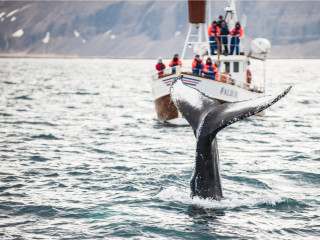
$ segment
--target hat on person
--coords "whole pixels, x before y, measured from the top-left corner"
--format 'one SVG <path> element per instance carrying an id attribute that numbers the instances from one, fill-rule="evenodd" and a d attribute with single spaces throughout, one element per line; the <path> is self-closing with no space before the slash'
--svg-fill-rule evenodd
<path id="1" fill-rule="evenodd" d="M 162 57 L 159 57 L 158 60 L 158 62 L 162 62 Z"/>

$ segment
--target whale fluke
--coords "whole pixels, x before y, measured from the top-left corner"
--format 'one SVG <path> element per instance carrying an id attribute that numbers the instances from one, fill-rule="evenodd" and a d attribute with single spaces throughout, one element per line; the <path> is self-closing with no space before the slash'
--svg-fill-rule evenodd
<path id="1" fill-rule="evenodd" d="M 231 124 L 258 113 L 269 107 L 281 99 L 290 91 L 291 87 L 287 88 L 282 94 L 271 96 L 266 96 L 249 100 L 226 103 L 220 105 L 218 101 L 210 98 L 196 89 L 188 86 L 182 82 L 183 76 L 181 75 L 174 79 L 170 88 L 171 99 L 181 113 L 191 125 L 197 138 L 196 163 L 194 172 L 191 181 L 191 188 L 192 196 L 198 196 L 204 198 L 211 198 L 218 199 L 222 197 L 222 193 L 219 169 L 219 160 L 216 135 L 220 130 Z"/>
<path id="2" fill-rule="evenodd" d="M 171 98 L 174 103 L 183 116 L 189 123 L 192 127 L 194 131 L 197 131 L 204 120 L 210 122 L 210 133 L 216 133 L 225 127 L 231 124 L 256 114 L 266 109 L 278 101 L 290 91 L 291 86 L 279 95 L 259 97 L 254 99 L 236 102 L 225 103 L 220 105 L 218 101 L 207 96 L 203 93 L 196 89 L 185 85 L 182 81 L 184 75 L 180 75 L 173 80 L 170 90 Z"/>

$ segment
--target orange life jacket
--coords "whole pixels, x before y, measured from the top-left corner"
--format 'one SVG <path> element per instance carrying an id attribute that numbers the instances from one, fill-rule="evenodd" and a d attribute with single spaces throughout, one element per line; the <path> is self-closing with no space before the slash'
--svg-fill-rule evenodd
<path id="1" fill-rule="evenodd" d="M 177 66 L 178 65 L 182 66 L 182 62 L 179 58 L 178 61 L 175 61 L 172 59 L 169 64 L 169 67 Z"/>
<path id="2" fill-rule="evenodd" d="M 243 30 L 244 29 L 240 28 L 239 29 L 233 28 L 230 33 L 230 35 L 233 35 L 237 37 L 241 37 L 243 34 Z"/>
<path id="3" fill-rule="evenodd" d="M 195 60 L 193 60 L 192 64 L 192 68 L 197 68 L 197 63 L 199 63 Z M 202 69 L 204 65 L 201 59 L 199 59 L 200 61 L 200 63 L 202 67 L 198 69 Z"/>
<path id="4" fill-rule="evenodd" d="M 213 37 L 215 36 L 219 36 L 221 33 L 220 28 L 217 26 L 215 26 L 215 27 L 211 25 L 208 29 L 208 34 Z"/>
<path id="5" fill-rule="evenodd" d="M 203 71 L 205 73 L 211 72 L 212 73 L 217 73 L 218 71 L 215 65 L 216 64 L 211 63 L 213 64 L 209 65 L 205 64 Z"/>

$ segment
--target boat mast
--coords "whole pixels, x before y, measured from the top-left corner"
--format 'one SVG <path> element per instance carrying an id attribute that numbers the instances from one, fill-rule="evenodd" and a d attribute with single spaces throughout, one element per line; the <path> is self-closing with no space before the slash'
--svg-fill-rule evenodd
<path id="1" fill-rule="evenodd" d="M 199 53 L 198 53 L 202 58 L 205 53 L 202 49 L 204 43 L 202 40 L 202 35 L 205 34 L 206 38 L 205 48 L 209 49 L 209 41 L 208 37 L 206 33 L 207 28 L 206 21 L 206 0 L 188 0 L 189 20 L 189 26 L 187 35 L 186 39 L 181 56 L 182 61 L 183 60 L 185 56 L 188 45 L 190 47 L 198 48 Z M 210 52 L 209 50 L 209 54 L 210 56 Z"/>
<path id="2" fill-rule="evenodd" d="M 225 20 L 227 23 L 230 30 L 234 28 L 235 27 L 235 23 L 238 21 L 237 16 L 235 2 L 235 0 L 228 0 L 229 4 L 229 6 L 225 8 L 226 14 Z"/>
<path id="3" fill-rule="evenodd" d="M 210 25 L 212 21 L 211 12 L 211 0 L 209 0 L 208 3 L 208 22 Z"/>
<path id="4" fill-rule="evenodd" d="M 263 90 L 265 93 L 266 89 L 266 59 L 263 59 L 263 76 L 264 74 L 263 78 L 264 76 L 264 81 Z"/>

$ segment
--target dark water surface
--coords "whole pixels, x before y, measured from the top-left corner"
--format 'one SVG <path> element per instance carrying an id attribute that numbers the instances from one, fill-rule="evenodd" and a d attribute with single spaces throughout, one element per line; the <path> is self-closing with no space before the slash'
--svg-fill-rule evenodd
<path id="1" fill-rule="evenodd" d="M 274 93 L 294 84 L 292 91 L 282 100 L 266 111 L 266 116 L 248 119 L 228 127 L 218 134 L 222 180 L 225 198 L 221 202 L 189 198 L 189 180 L 194 166 L 195 140 L 190 127 L 166 127 L 157 123 L 151 95 L 150 76 L 154 67 L 154 60 L 39 59 L 0 59 L 0 239 L 151 239 L 317 239 L 320 235 L 320 60 L 269 60 L 268 65 L 268 91 Z"/>

